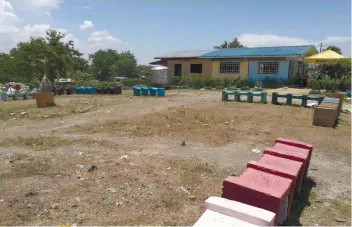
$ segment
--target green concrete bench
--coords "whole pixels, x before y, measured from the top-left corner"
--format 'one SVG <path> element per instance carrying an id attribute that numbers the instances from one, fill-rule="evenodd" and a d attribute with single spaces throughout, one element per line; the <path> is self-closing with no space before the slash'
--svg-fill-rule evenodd
<path id="1" fill-rule="evenodd" d="M 260 97 L 260 103 L 264 103 L 265 105 L 267 98 L 267 92 L 263 91 L 238 91 L 240 90 L 232 91 L 224 90 L 222 93 L 222 101 L 229 101 L 228 98 L 229 95 L 234 95 L 234 101 L 235 101 L 239 102 L 242 95 L 243 96 L 247 96 L 247 102 L 249 103 L 253 103 L 253 97 L 258 96 L 256 97 Z"/>
<path id="2" fill-rule="evenodd" d="M 301 100 L 301 106 L 307 106 L 307 101 L 309 100 L 313 100 L 318 102 L 319 105 L 322 101 L 324 97 L 311 97 L 307 95 L 302 95 L 284 94 L 278 94 L 277 92 L 273 92 L 275 93 L 272 93 L 272 104 L 279 105 L 278 100 L 278 98 L 286 98 L 286 105 L 292 105 L 292 100 L 296 99 Z"/>

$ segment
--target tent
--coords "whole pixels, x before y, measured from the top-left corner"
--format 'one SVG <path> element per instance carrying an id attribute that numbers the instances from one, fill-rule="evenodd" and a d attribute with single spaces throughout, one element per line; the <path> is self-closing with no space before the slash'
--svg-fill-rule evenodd
<path id="1" fill-rule="evenodd" d="M 317 64 L 331 64 L 335 62 L 336 62 L 336 60 L 344 58 L 345 57 L 335 52 L 330 50 L 326 50 L 326 51 L 320 53 L 304 58 L 304 62 L 306 63 Z"/>

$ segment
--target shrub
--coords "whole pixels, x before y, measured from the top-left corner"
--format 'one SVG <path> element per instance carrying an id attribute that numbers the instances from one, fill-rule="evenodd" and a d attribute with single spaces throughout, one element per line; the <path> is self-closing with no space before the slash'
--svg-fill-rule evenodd
<path id="1" fill-rule="evenodd" d="M 321 89 L 320 82 L 320 81 L 313 76 L 309 76 L 307 83 L 308 87 L 314 90 L 319 90 Z"/>
<path id="2" fill-rule="evenodd" d="M 254 85 L 254 87 L 258 88 L 262 88 L 263 87 L 263 83 L 260 81 L 256 81 Z"/>

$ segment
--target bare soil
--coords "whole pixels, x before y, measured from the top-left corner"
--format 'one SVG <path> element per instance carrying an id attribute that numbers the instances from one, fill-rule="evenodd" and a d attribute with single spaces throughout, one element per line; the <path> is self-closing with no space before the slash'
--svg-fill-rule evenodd
<path id="1" fill-rule="evenodd" d="M 299 140 L 315 145 L 310 172 L 301 194 L 295 201 L 286 225 L 351 225 L 350 207 L 351 181 L 350 177 L 351 123 L 350 114 L 341 114 L 339 125 L 336 129 L 312 126 L 312 109 L 264 104 L 254 104 L 230 102 L 224 103 L 220 101 L 220 92 L 202 91 L 176 91 L 170 90 L 165 98 L 147 97 L 133 97 L 129 92 L 119 96 L 85 96 L 81 95 L 55 97 L 58 106 L 44 109 L 36 109 L 30 101 L 17 101 L 1 102 L 0 143 L 0 225 L 7 225 L 192 225 L 199 217 L 203 210 L 202 205 L 208 196 L 220 196 L 222 180 L 231 174 L 239 176 L 244 170 L 247 161 L 260 159 L 261 154 L 252 153 L 253 148 L 263 149 L 268 146 L 272 146 L 275 138 L 281 137 Z M 18 112 L 15 117 L 9 114 Z M 28 112 L 21 116 L 22 111 Z"/>

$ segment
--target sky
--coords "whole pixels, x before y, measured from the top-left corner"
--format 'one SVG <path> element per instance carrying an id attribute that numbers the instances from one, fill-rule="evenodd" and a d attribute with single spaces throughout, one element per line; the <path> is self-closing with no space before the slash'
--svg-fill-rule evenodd
<path id="1" fill-rule="evenodd" d="M 351 56 L 351 0 L 213 0 L 84 0 L 0 0 L 0 52 L 7 52 L 19 42 L 28 40 L 31 36 L 44 37 L 46 29 L 56 29 L 66 35 L 65 41 L 73 40 L 77 48 L 87 56 L 97 50 L 110 48 L 120 51 L 130 51 L 135 54 L 139 64 L 147 64 L 153 61 L 154 57 L 168 52 L 184 50 L 206 50 L 237 37 L 247 47 L 318 44 L 323 42 L 323 48 L 329 45 L 336 45 L 341 48 L 344 56 Z"/>

